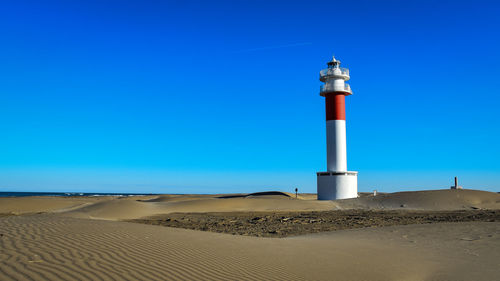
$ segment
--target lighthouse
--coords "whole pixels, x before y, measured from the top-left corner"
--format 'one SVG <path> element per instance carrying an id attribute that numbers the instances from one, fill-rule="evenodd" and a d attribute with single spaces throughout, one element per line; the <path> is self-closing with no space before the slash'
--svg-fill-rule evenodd
<path id="1" fill-rule="evenodd" d="M 327 68 L 320 71 L 320 81 L 325 83 L 320 87 L 320 96 L 325 97 L 326 119 L 326 140 L 327 162 L 327 172 L 317 172 L 317 190 L 318 200 L 329 200 L 353 198 L 357 198 L 357 172 L 347 170 L 346 131 L 345 97 L 353 94 L 350 87 L 350 85 L 346 83 L 350 78 L 349 69 L 340 67 L 340 61 L 333 58 L 327 64 Z"/>

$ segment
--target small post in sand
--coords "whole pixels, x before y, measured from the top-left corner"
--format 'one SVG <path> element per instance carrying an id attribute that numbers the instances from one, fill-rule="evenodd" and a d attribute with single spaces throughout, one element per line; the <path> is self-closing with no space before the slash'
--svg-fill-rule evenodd
<path id="1" fill-rule="evenodd" d="M 450 187 L 452 188 L 450 189 L 463 189 L 463 187 L 458 185 L 458 177 L 456 177 L 454 178 L 455 182 L 455 185 Z"/>
<path id="2" fill-rule="evenodd" d="M 295 188 L 296 198 L 298 198 L 298 188 Z"/>

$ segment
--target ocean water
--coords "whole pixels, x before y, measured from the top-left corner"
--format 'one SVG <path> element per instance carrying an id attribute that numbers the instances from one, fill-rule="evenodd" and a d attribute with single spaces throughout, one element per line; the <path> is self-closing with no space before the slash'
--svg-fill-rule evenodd
<path id="1" fill-rule="evenodd" d="M 39 196 L 59 196 L 63 197 L 74 196 L 83 196 L 87 197 L 98 196 L 121 196 L 125 197 L 129 196 L 150 195 L 156 195 L 151 193 L 89 193 L 67 192 L 0 192 L 0 197 L 16 197 Z"/>

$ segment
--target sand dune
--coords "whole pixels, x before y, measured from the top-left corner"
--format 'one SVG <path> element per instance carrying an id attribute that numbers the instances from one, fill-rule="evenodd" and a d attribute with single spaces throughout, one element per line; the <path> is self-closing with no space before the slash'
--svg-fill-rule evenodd
<path id="1" fill-rule="evenodd" d="M 384 209 L 399 209 L 403 208 L 407 209 L 424 210 L 444 210 L 477 209 L 500 209 L 500 194 L 491 192 L 476 190 L 454 190 L 448 189 L 446 190 L 435 190 L 391 193 L 383 194 L 376 196 L 368 196 L 355 199 L 341 200 L 339 203 L 342 208 L 361 208 Z"/>
<path id="2" fill-rule="evenodd" d="M 82 218 L 99 219 L 118 220 L 130 218 L 138 218 L 150 215 L 151 214 L 162 213 L 155 203 L 142 202 L 134 200 L 112 199 L 96 203 L 63 213 L 68 216 Z"/>
<path id="3" fill-rule="evenodd" d="M 477 227 L 477 223 L 396 227 L 328 233 L 317 235 L 278 239 L 270 239 L 228 235 L 119 222 L 70 218 L 53 215 L 12 216 L 0 218 L 2 236 L 0 240 L 0 280 L 218 280 L 494 280 L 500 272 L 497 262 L 500 258 L 499 252 L 489 250 L 498 246 L 499 223 L 481 223 L 481 227 Z"/>
<path id="4" fill-rule="evenodd" d="M 150 199 L 143 199 L 141 198 L 136 200 L 143 202 L 170 202 L 183 201 L 196 200 L 212 198 L 213 198 L 219 195 L 206 195 L 200 194 L 202 195 L 194 194 L 184 194 L 180 195 L 176 194 L 169 194 L 165 195 L 160 195 Z"/>
<path id="5" fill-rule="evenodd" d="M 374 209 L 378 210 L 387 209 L 434 210 L 500 209 L 500 194 L 491 192 L 472 190 L 431 190 L 427 191 L 404 192 L 381 194 L 377 196 L 367 195 L 354 199 L 331 201 L 317 201 L 310 195 L 304 195 L 297 198 L 292 194 L 281 192 L 264 192 L 247 194 L 217 195 L 170 195 L 126 197 L 94 197 L 88 198 L 35 197 L 13 198 L 0 198 L 0 213 L 12 213 L 19 214 L 43 212 L 54 212 L 63 213 L 71 217 L 113 220 L 133 219 L 150 216 L 178 212 L 243 212 L 250 211 L 254 212 L 263 211 L 315 211 L 357 209 Z"/>
<path id="6" fill-rule="evenodd" d="M 259 198 L 277 198 L 275 199 L 284 198 L 296 198 L 295 194 L 287 193 L 289 192 L 271 191 L 266 192 L 245 193 L 229 194 L 220 194 L 206 195 L 202 194 L 198 195 L 189 194 L 183 195 L 161 195 L 151 199 L 147 200 L 139 200 L 146 202 L 169 202 L 182 201 L 195 200 L 215 198 L 216 199 L 244 198 L 250 198 L 254 197 Z M 297 199 L 305 199 L 303 196 L 299 195 L 298 194 Z M 316 197 L 313 198 L 316 199 Z"/>
<path id="7" fill-rule="evenodd" d="M 62 212 L 69 211 L 73 209 L 93 204 L 102 201 L 106 201 L 110 198 L 98 197 L 59 197 L 42 196 L 38 197 L 8 197 L 0 198 L 0 213 L 24 214 L 28 213 L 49 212 Z"/>
<path id="8" fill-rule="evenodd" d="M 281 211 L 304 210 L 330 210 L 334 207 L 334 203 L 330 201 L 319 202 L 317 201 L 293 200 L 280 198 L 256 198 L 252 197 L 240 198 L 226 198 L 228 199 L 212 198 L 204 199 L 200 198 L 183 200 L 178 199 L 173 201 L 167 200 L 148 200 L 147 202 L 127 200 L 111 200 L 100 202 L 78 209 L 66 213 L 66 215 L 83 218 L 85 217 L 99 219 L 117 220 L 138 218 L 147 216 L 177 212 L 222 212 L 245 211 Z"/>
<path id="9" fill-rule="evenodd" d="M 356 199 L 332 201 L 316 201 L 313 194 L 303 194 L 295 199 L 294 194 L 274 192 L 232 195 L 170 195 L 127 197 L 75 197 L 71 198 L 51 197 L 0 198 L 0 280 L 278 280 L 493 280 L 500 275 L 499 256 L 500 222 L 471 222 L 381 227 L 376 229 L 366 228 L 278 239 L 238 236 L 124 222 L 119 220 L 135 219 L 157 215 L 175 213 L 309 211 L 362 209 L 384 210 L 389 209 L 443 210 L 500 209 L 500 194 L 473 190 L 438 190 L 434 191 L 404 192 L 374 196 L 366 194 Z"/>
<path id="10" fill-rule="evenodd" d="M 217 196 L 217 198 L 223 199 L 232 198 L 241 198 L 256 197 L 263 198 L 261 197 L 272 198 L 281 198 L 279 197 L 288 198 L 295 197 L 295 196 L 291 194 L 286 192 L 274 191 L 269 191 L 267 192 L 260 192 L 245 194 L 233 194 Z"/>

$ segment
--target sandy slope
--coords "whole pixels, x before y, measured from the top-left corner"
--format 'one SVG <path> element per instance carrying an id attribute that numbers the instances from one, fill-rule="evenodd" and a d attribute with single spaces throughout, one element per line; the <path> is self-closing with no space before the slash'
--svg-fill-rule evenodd
<path id="1" fill-rule="evenodd" d="M 60 197 L 42 196 L 38 197 L 34 196 L 35 197 L 6 197 L 0 198 L 0 213 L 24 214 L 28 213 L 49 212 L 63 212 L 90 205 L 102 201 L 108 201 L 111 197 Z"/>
<path id="2" fill-rule="evenodd" d="M 138 218 L 147 216 L 177 212 L 222 212 L 245 211 L 273 211 L 312 210 L 330 210 L 335 208 L 335 203 L 331 201 L 301 200 L 279 195 L 275 196 L 264 195 L 266 196 L 259 196 L 224 198 L 218 198 L 218 196 L 187 196 L 183 198 L 169 198 L 169 196 L 159 196 L 158 198 L 147 200 L 126 198 L 109 200 L 86 206 L 66 213 L 68 215 L 74 217 L 85 217 L 98 219 L 117 220 Z"/>
<path id="3" fill-rule="evenodd" d="M 496 209 L 500 208 L 500 194 L 496 193 L 476 190 L 454 190 L 449 189 L 445 190 L 434 190 L 390 193 L 384 194 L 377 196 L 367 196 L 354 199 L 342 200 L 340 204 L 343 208 L 354 208 L 391 209 L 399 209 L 403 208 L 407 209 L 424 210 L 448 210 L 471 209 Z"/>
<path id="4" fill-rule="evenodd" d="M 271 239 L 228 235 L 120 222 L 71 218 L 54 215 L 32 215 L 28 216 L 12 216 L 0 218 L 1 231 L 0 248 L 0 280 L 492 280 L 500 274 L 499 251 L 490 251 L 499 247 L 500 223 L 439 224 L 345 231 L 281 239 Z"/>
<path id="5" fill-rule="evenodd" d="M 179 212 L 207 212 L 284 211 L 318 211 L 342 209 L 410 209 L 421 210 L 500 209 L 500 194 L 496 193 L 474 190 L 434 190 L 430 191 L 404 192 L 385 194 L 377 196 L 365 196 L 355 199 L 331 201 L 319 201 L 307 194 L 296 199 L 292 194 L 283 193 L 271 194 L 230 195 L 170 195 L 135 197 L 122 198 L 118 197 L 78 198 L 40 197 L 18 198 L 0 198 L 0 213 L 14 213 L 18 214 L 42 212 L 60 212 L 72 217 L 113 220 L 134 219 L 149 216 Z"/>
<path id="6" fill-rule="evenodd" d="M 260 280 L 493 280 L 500 275 L 500 222 L 445 223 L 426 225 L 393 226 L 374 229 L 368 228 L 277 239 L 229 235 L 123 222 L 118 220 L 181 212 L 199 212 L 314 211 L 358 208 L 369 209 L 465 210 L 475 209 L 500 209 L 500 194 L 473 190 L 443 190 L 386 194 L 377 197 L 365 196 L 355 199 L 335 201 L 317 201 L 308 193 L 296 199 L 290 194 L 212 195 L 171 195 L 136 197 L 65 198 L 43 197 L 19 198 L 0 198 L 0 280 Z"/>

